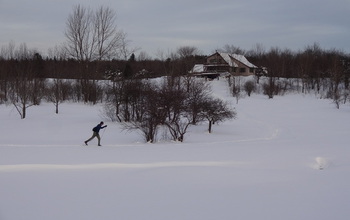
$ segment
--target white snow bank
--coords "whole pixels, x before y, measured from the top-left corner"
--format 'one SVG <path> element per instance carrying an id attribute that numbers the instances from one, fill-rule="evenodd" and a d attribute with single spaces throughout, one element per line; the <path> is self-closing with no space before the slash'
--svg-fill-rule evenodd
<path id="1" fill-rule="evenodd" d="M 104 119 L 100 114 L 101 107 L 70 103 L 60 104 L 60 115 L 54 114 L 54 105 L 48 104 L 28 108 L 28 119 L 21 120 L 12 106 L 0 105 L 0 220 L 33 220 L 44 219 L 57 220 L 96 219 L 113 220 L 118 219 L 143 220 L 195 220 L 230 219 L 308 220 L 312 219 L 323 220 L 335 219 L 344 220 L 350 216 L 349 202 L 350 194 L 350 147 L 350 125 L 349 121 L 350 109 L 347 105 L 338 110 L 327 100 L 319 100 L 312 96 L 288 95 L 281 97 L 276 96 L 271 100 L 264 96 L 255 95 L 241 99 L 238 106 L 223 87 L 227 82 L 215 80 L 211 82 L 215 96 L 227 99 L 238 112 L 238 119 L 213 126 L 213 134 L 208 134 L 206 124 L 190 128 L 183 143 L 175 143 L 163 140 L 154 144 L 147 144 L 135 133 L 122 132 L 119 125 L 105 121 L 108 126 L 102 139 L 102 147 L 97 147 L 97 140 L 91 141 L 88 147 L 84 146 L 83 141 L 91 136 L 91 128 Z"/>

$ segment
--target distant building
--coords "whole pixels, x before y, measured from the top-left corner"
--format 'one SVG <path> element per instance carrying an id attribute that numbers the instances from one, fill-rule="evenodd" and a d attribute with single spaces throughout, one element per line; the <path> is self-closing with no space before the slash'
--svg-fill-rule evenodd
<path id="1" fill-rule="evenodd" d="M 205 64 L 196 64 L 190 72 L 195 75 L 200 76 L 211 78 L 215 78 L 221 75 L 236 75 L 245 76 L 254 75 L 258 67 L 251 63 L 242 55 L 217 52 L 207 57 Z"/>

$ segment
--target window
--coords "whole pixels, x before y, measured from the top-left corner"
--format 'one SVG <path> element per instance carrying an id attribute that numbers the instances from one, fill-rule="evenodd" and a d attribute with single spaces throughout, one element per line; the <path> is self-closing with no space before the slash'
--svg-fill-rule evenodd
<path id="1" fill-rule="evenodd" d="M 246 71 L 246 69 L 244 68 L 240 68 L 240 73 L 245 73 Z"/>

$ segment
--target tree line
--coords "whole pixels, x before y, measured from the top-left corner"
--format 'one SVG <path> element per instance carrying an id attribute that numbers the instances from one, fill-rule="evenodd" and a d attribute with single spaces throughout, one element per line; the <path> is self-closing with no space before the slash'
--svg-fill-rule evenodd
<path id="1" fill-rule="evenodd" d="M 259 67 L 255 75 L 256 82 L 240 85 L 239 79 L 230 83 L 232 94 L 236 97 L 240 97 L 243 90 L 248 89 L 250 93 L 258 87 L 261 77 L 266 77 L 263 83 L 260 87 L 262 93 L 266 94 L 269 98 L 290 91 L 303 93 L 316 92 L 322 97 L 332 99 L 339 109 L 340 104 L 344 104 L 349 100 L 350 64 L 350 54 L 337 49 L 322 49 L 318 43 L 306 46 L 303 50 L 295 51 L 273 47 L 266 51 L 262 44 L 258 44 L 252 49 L 248 51 L 232 45 L 226 45 L 220 50 L 225 52 L 242 54 L 246 56 L 250 62 Z"/>
<path id="2" fill-rule="evenodd" d="M 184 57 L 173 62 L 169 60 L 163 61 L 154 61 L 156 66 L 160 66 L 160 73 L 142 69 L 138 72 L 130 72 L 131 68 L 151 61 L 136 61 L 132 54 L 128 60 L 102 60 L 84 61 L 72 59 L 52 58 L 43 58 L 37 51 L 27 48 L 26 44 L 21 44 L 18 48 L 10 43 L 7 48 L 1 50 L 7 52 L 2 54 L 0 61 L 0 103 L 13 104 L 22 119 L 26 118 L 28 108 L 35 105 L 40 105 L 42 100 L 54 103 L 56 113 L 59 114 L 59 105 L 63 102 L 70 101 L 96 104 L 97 103 L 104 103 L 104 115 L 114 121 L 116 120 L 123 124 L 124 129 L 141 131 L 147 143 L 156 141 L 158 131 L 162 130 L 163 134 L 167 133 L 172 140 L 182 142 L 189 126 L 195 125 L 204 121 L 208 121 L 208 131 L 211 132 L 213 124 L 235 117 L 236 113 L 226 102 L 211 96 L 211 92 L 205 80 L 200 80 L 184 74 L 178 74 L 170 70 L 183 60 L 193 59 L 194 57 Z M 170 71 L 164 74 L 164 69 Z"/>
<path id="3" fill-rule="evenodd" d="M 189 75 L 188 71 L 197 63 L 205 63 L 205 56 L 201 55 L 196 47 L 187 46 L 181 47 L 176 51 L 166 55 L 162 54 L 162 59 L 151 59 L 146 56 L 136 57 L 133 52 L 128 59 L 80 60 L 67 55 L 67 53 L 57 51 L 44 58 L 38 51 L 28 48 L 25 43 L 18 46 L 11 42 L 7 45 L 0 48 L 0 102 L 6 102 L 21 103 L 15 105 L 24 119 L 27 106 L 38 105 L 45 94 L 53 94 L 47 90 L 56 92 L 56 103 L 60 103 L 60 99 L 78 101 L 94 104 L 102 100 L 103 93 L 99 80 L 107 79 L 112 81 L 125 80 L 133 80 L 145 78 L 154 78 L 162 76 L 169 76 L 173 77 Z M 268 51 L 257 49 L 246 52 L 238 48 L 225 46 L 220 50 L 231 53 L 244 53 L 250 61 L 260 68 L 256 75 L 256 85 L 261 77 L 268 78 L 262 86 L 262 92 L 271 98 L 288 89 L 306 93 L 311 91 L 326 92 L 325 98 L 332 98 L 338 106 L 347 101 L 349 96 L 350 56 L 338 50 L 324 50 L 317 44 L 306 47 L 303 51 L 296 52 L 286 49 L 272 48 Z M 254 89 L 254 84 L 240 85 L 238 78 L 230 84 L 233 96 L 239 97 L 244 87 Z M 47 86 L 48 78 L 52 83 Z M 54 100 L 50 96 L 48 100 Z"/>
<path id="4" fill-rule="evenodd" d="M 174 140 L 182 141 L 188 126 L 203 120 L 209 121 L 209 132 L 213 123 L 235 116 L 235 111 L 227 107 L 227 103 L 211 98 L 205 86 L 193 80 L 189 72 L 195 64 L 205 63 L 206 58 L 197 47 L 189 46 L 182 46 L 175 51 L 166 53 L 159 51 L 156 58 L 152 58 L 145 52 L 129 48 L 126 33 L 117 28 L 115 21 L 116 13 L 108 7 L 100 7 L 94 10 L 77 5 L 67 19 L 65 32 L 66 42 L 49 50 L 47 55 L 43 56 L 38 50 L 28 48 L 24 42 L 18 46 L 12 42 L 0 48 L 0 103 L 12 103 L 22 118 L 26 118 L 26 109 L 34 105 L 38 105 L 44 99 L 55 104 L 55 113 L 59 113 L 59 104 L 65 101 L 83 102 L 95 104 L 99 102 L 105 103 L 105 114 L 113 120 L 117 120 L 124 124 L 125 129 L 140 129 L 144 134 L 146 140 L 152 142 L 159 128 L 166 128 Z M 248 51 L 232 45 L 226 45 L 217 50 L 224 52 L 242 54 L 258 67 L 254 81 L 245 82 L 239 77 L 228 77 L 228 84 L 233 95 L 238 101 L 244 90 L 249 95 L 255 91 L 265 93 L 269 98 L 290 91 L 306 93 L 313 91 L 326 94 L 322 97 L 333 99 L 338 107 L 349 99 L 350 55 L 338 50 L 324 50 L 316 43 L 296 52 L 276 47 L 265 50 L 261 43 Z M 164 81 L 151 80 L 162 77 Z M 260 83 L 261 78 L 265 79 Z"/>
<path id="5" fill-rule="evenodd" d="M 14 56 L 6 59 L 0 59 L 0 103 L 12 104 L 16 109 L 22 119 L 26 118 L 27 109 L 32 106 L 39 105 L 43 100 L 54 103 L 55 113 L 58 114 L 60 103 L 69 101 L 95 104 L 104 103 L 104 116 L 113 121 L 117 121 L 123 125 L 124 129 L 141 131 L 146 141 L 155 142 L 159 129 L 168 134 L 170 139 L 182 142 L 189 126 L 195 125 L 204 121 L 208 121 L 208 132 L 212 131 L 213 124 L 235 117 L 236 113 L 225 101 L 211 96 L 211 91 L 205 79 L 199 79 L 183 74 L 164 74 L 142 71 L 136 74 L 130 74 L 125 67 L 123 72 L 117 67 L 121 66 L 132 65 L 139 62 L 131 58 L 126 61 L 106 60 L 86 62 L 69 59 L 43 59 L 41 55 L 34 50 L 28 49 L 24 43 L 13 52 Z M 162 63 L 164 69 L 164 63 L 158 61 L 155 63 Z"/>

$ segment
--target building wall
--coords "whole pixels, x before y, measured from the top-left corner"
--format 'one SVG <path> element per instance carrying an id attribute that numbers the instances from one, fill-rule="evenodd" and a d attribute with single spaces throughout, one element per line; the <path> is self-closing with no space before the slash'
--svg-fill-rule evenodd
<path id="1" fill-rule="evenodd" d="M 234 75 L 240 75 L 245 76 L 254 75 L 255 73 L 255 69 L 253 68 L 251 68 L 238 61 L 233 59 L 233 62 L 238 66 L 236 67 L 229 66 L 229 65 L 219 54 L 215 53 L 207 58 L 207 64 L 208 66 L 206 68 L 207 71 L 213 71 L 222 72 L 227 71 L 233 74 Z"/>
<path id="2" fill-rule="evenodd" d="M 233 75 L 240 75 L 245 76 L 254 75 L 255 73 L 255 69 L 253 68 L 251 68 L 245 65 L 238 61 L 234 62 L 239 66 L 237 67 L 235 67 L 232 72 Z"/>

